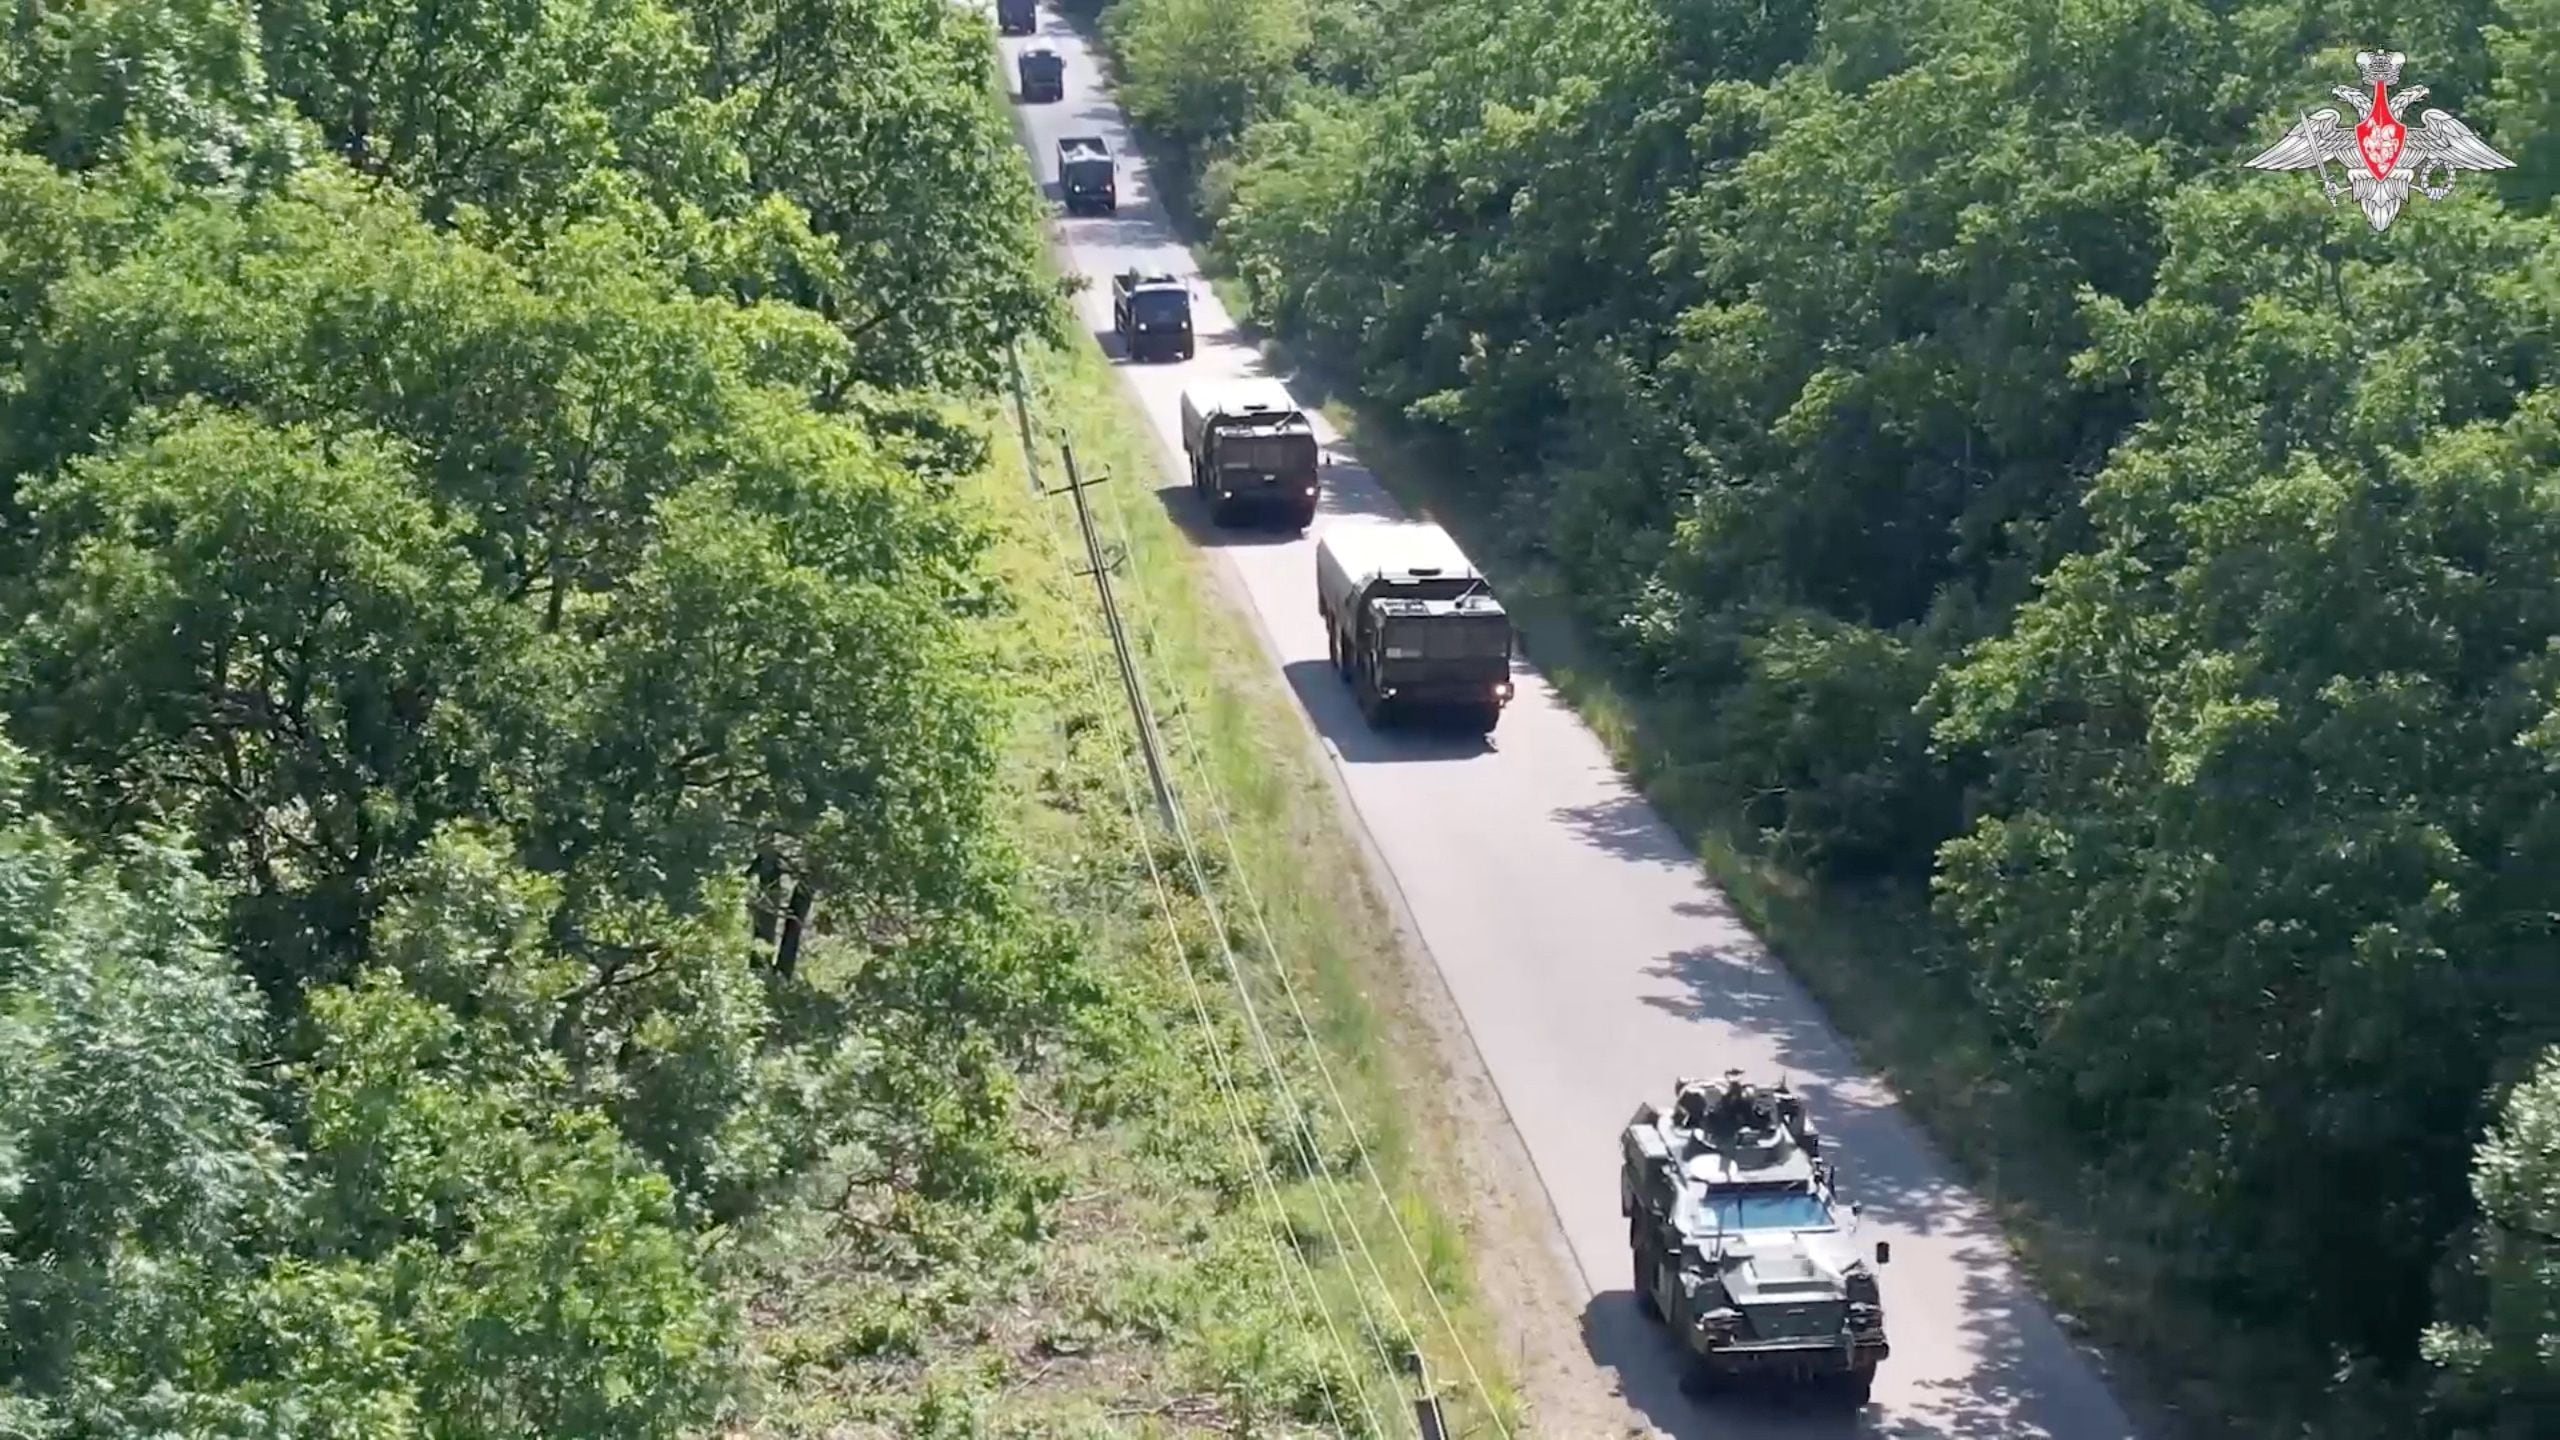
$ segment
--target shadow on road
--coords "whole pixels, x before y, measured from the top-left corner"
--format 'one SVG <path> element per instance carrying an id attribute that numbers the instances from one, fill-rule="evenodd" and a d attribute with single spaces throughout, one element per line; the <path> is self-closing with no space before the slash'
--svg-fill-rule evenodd
<path id="1" fill-rule="evenodd" d="M 1905 1433 L 1880 1425 L 1880 1410 L 1872 1405 L 1854 1413 L 1827 1398 L 1778 1385 L 1737 1384 L 1710 1397 L 1693 1396 L 1680 1382 L 1686 1359 L 1665 1329 L 1639 1312 L 1632 1289 L 1616 1289 L 1596 1295 L 1583 1310 L 1582 1329 L 1587 1353 L 1618 1381 L 1623 1398 L 1654 1428 L 1679 1440 L 1843 1440 Z"/>
<path id="2" fill-rule="evenodd" d="M 1552 815 L 1590 845 L 1620 857 L 1683 870 L 1694 868 L 1695 860 L 1689 849 L 1639 795 L 1622 793 L 1606 801 L 1557 809 Z"/>
<path id="3" fill-rule="evenodd" d="M 1174 367 L 1183 363 L 1179 357 L 1155 353 L 1141 359 L 1132 355 L 1127 344 L 1115 327 L 1095 327 L 1090 332 L 1093 340 L 1109 362 L 1115 365 L 1133 364 L 1151 367 Z"/>
<path id="4" fill-rule="evenodd" d="M 1267 514 L 1241 509 L 1230 523 L 1221 526 L 1210 518 L 1207 505 L 1188 484 L 1166 484 L 1155 491 L 1156 498 L 1189 540 L 1199 548 L 1249 548 L 1295 544 L 1303 534 L 1289 521 Z"/>
<path id="5" fill-rule="evenodd" d="M 1350 690 L 1325 659 L 1288 662 L 1283 673 L 1318 728 L 1348 764 L 1462 761 L 1486 755 L 1498 747 L 1498 737 L 1485 737 L 1471 726 L 1420 715 L 1394 720 L 1383 730 L 1371 727 L 1360 712 Z"/>

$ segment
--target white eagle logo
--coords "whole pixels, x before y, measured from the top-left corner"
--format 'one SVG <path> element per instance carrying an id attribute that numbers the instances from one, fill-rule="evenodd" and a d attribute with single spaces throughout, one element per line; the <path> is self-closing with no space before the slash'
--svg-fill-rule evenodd
<path id="1" fill-rule="evenodd" d="M 2341 112 L 2330 107 L 2310 112 L 2278 142 L 2244 164 L 2248 167 L 2269 171 L 2316 170 L 2331 204 L 2350 190 L 2375 231 L 2384 231 L 2399 214 L 2413 186 L 2434 201 L 2452 194 L 2456 171 L 2509 169 L 2516 163 L 2494 150 L 2463 122 L 2442 109 L 2426 109 L 2413 129 L 2400 118 L 2406 107 L 2427 96 L 2426 86 L 2415 86 L 2395 96 L 2388 89 L 2400 79 L 2403 52 L 2365 52 L 2356 55 L 2360 80 L 2371 89 L 2370 97 L 2341 85 L 2331 92 L 2354 106 L 2361 118 L 2351 130 L 2341 123 Z M 2329 176 L 2326 167 L 2334 162 L 2345 174 L 2345 185 Z M 2440 172 L 2441 184 L 2428 184 L 2428 172 Z"/>

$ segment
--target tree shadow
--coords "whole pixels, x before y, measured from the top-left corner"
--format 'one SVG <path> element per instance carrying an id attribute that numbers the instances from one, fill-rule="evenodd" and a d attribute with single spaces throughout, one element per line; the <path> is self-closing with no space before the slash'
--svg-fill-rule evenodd
<path id="1" fill-rule="evenodd" d="M 1697 864 L 1692 851 L 1640 796 L 1627 792 L 1602 802 L 1556 809 L 1551 814 L 1587 843 L 1608 853 L 1673 869 L 1688 870 Z"/>
<path id="2" fill-rule="evenodd" d="M 1305 660 L 1286 663 L 1284 675 L 1319 731 L 1347 764 L 1460 761 L 1478 758 L 1498 748 L 1499 732 L 1489 738 L 1472 725 L 1451 718 L 1421 714 L 1389 721 L 1386 728 L 1372 727 L 1362 715 L 1350 689 L 1327 660 Z"/>

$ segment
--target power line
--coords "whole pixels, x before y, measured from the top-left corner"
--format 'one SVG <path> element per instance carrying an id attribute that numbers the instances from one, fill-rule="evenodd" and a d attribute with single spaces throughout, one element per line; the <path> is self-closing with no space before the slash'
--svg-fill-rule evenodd
<path id="1" fill-rule="evenodd" d="M 1143 815 L 1130 780 L 1124 752 L 1113 766 L 1130 818 L 1132 839 L 1138 847 L 1177 966 L 1181 969 L 1210 1060 L 1212 1077 L 1265 1216 L 1264 1231 L 1274 1254 L 1275 1274 L 1292 1309 L 1313 1313 L 1342 1361 L 1360 1413 L 1371 1435 L 1384 1431 L 1350 1345 L 1327 1306 L 1311 1263 L 1285 1236 L 1285 1209 L 1268 1161 L 1252 1137 L 1242 1101 L 1183 941 L 1169 890 L 1146 837 Z M 1110 720 L 1098 659 L 1087 645 L 1081 652 L 1086 678 L 1106 727 L 1116 736 L 1119 727 Z M 1024 437 L 1026 471 L 1036 476 L 1036 460 L 1030 448 L 1025 387 L 1017 360 L 1013 372 L 1014 395 Z M 1348 1435 L 1332 1378 L 1319 1372 L 1318 1386 L 1336 1434 Z M 1044 522 L 1039 527 L 1061 572 L 1071 565 L 1054 529 Z M 1147 718 L 1142 695 L 1133 690 L 1133 724 L 1143 725 Z M 1098 566 L 1098 584 L 1108 605 L 1107 567 Z M 1100 559 L 1078 505 L 1091 559 Z M 1303 1297 L 1290 1262 L 1305 1276 Z"/>
<path id="2" fill-rule="evenodd" d="M 1345 1128 L 1372 1189 L 1450 1343 L 1475 1388 L 1497 1433 L 1509 1440 L 1511 1432 L 1450 1313 L 1438 1293 L 1367 1144 L 1325 1058 L 1324 1047 L 1299 996 L 1287 960 L 1273 934 L 1266 913 L 1254 889 L 1203 748 L 1188 717 L 1189 704 L 1177 696 L 1172 720 L 1194 776 L 1207 800 L 1238 887 L 1293 1016 L 1308 1041 L 1308 1049 L 1334 1111 Z M 1150 651 L 1162 648 L 1146 604 L 1141 604 L 1137 614 Z M 1113 508 L 1127 546 L 1131 529 L 1127 514 L 1114 496 Z M 1388 1285 L 1363 1242 L 1360 1252 L 1383 1291 Z M 1244 981 L 1239 973 L 1236 982 L 1241 992 Z"/>
<path id="3" fill-rule="evenodd" d="M 1157 791 L 1160 815 L 1179 842 L 1213 935 L 1237 989 L 1251 1035 L 1265 1067 L 1289 1112 L 1292 1141 L 1315 1187 L 1320 1220 L 1337 1249 L 1357 1252 L 1380 1282 L 1380 1300 L 1387 1309 L 1400 1343 L 1410 1343 L 1410 1328 L 1376 1266 L 1350 1207 L 1342 1201 L 1336 1181 L 1325 1169 L 1313 1129 L 1254 1006 L 1188 826 L 1164 774 L 1151 715 L 1133 651 L 1118 617 L 1091 512 L 1081 499 L 1086 483 L 1076 475 L 1071 447 L 1062 444 L 1062 455 L 1070 477 L 1066 490 L 1076 500 L 1076 514 L 1103 607 L 1106 625 L 1128 694 L 1131 721 Z M 1353 1294 L 1384 1369 L 1392 1375 L 1398 1364 L 1372 1314 L 1366 1289 L 1354 1277 Z M 1335 1225 L 1335 1210 L 1342 1213 L 1343 1227 Z M 1348 1227 L 1351 1244 L 1344 1245 L 1343 1228 Z"/>
<path id="4" fill-rule="evenodd" d="M 1325 1169 L 1305 1105 L 1299 1099 L 1252 996 L 1243 968 L 1227 936 L 1226 924 L 1209 885 L 1196 841 L 1177 803 L 1166 812 L 1206 911 L 1251 1033 L 1290 1113 L 1296 1145 L 1316 1188 L 1320 1215 L 1338 1247 L 1355 1251 L 1377 1284 L 1378 1296 L 1394 1326 L 1398 1343 L 1410 1347 L 1415 1334 L 1370 1248 L 1355 1211 L 1342 1196 L 1338 1180 Z M 1382 1360 L 1390 1371 L 1396 1369 L 1396 1361 L 1372 1327 Z M 1426 1398 L 1421 1407 L 1432 1419 L 1416 1418 L 1416 1429 L 1436 1420 L 1436 1403 Z M 1352 1243 L 1345 1248 L 1332 1217 L 1338 1210 Z M 1343 1115 L 1355 1148 L 1361 1147 L 1357 1131 L 1344 1106 Z M 1401 1222 L 1380 1186 L 1389 1221 L 1401 1228 Z M 1366 1313 L 1366 1290 L 1355 1281 L 1355 1295 Z M 1134 674 L 1136 658 L 1129 656 L 1126 664 Z M 1128 535 L 1126 516 L 1121 512 L 1123 535 Z"/>

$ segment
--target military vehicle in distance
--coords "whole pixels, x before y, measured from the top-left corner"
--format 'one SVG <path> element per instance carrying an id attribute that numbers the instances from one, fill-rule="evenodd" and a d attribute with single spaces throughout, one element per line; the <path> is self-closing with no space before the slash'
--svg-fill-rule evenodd
<path id="1" fill-rule="evenodd" d="M 1035 0 L 997 0 L 996 17 L 998 32 L 1003 35 L 1028 35 L 1036 30 Z"/>
<path id="2" fill-rule="evenodd" d="M 1116 173 L 1109 147 L 1101 136 L 1070 136 L 1059 139 L 1057 168 L 1062 202 L 1069 214 L 1081 214 L 1097 210 L 1116 213 Z"/>
<path id="3" fill-rule="evenodd" d="M 1142 273 L 1134 269 L 1116 274 L 1112 281 L 1114 327 L 1130 359 L 1145 360 L 1152 354 L 1165 358 L 1191 359 L 1196 351 L 1188 287 L 1170 273 Z"/>
<path id="4" fill-rule="evenodd" d="M 1728 1070 L 1721 1088 L 1683 1079 L 1670 1116 L 1643 1103 L 1622 1134 L 1621 1207 L 1630 1221 L 1634 1287 L 1641 1309 L 1666 1323 L 1691 1355 L 1690 1388 L 1705 1391 L 1733 1376 L 1756 1375 L 1815 1384 L 1855 1406 L 1867 1402 L 1876 1368 L 1889 1352 L 1876 1271 L 1850 1241 L 1859 1207 L 1839 1205 L 1834 1162 L 1821 1157 L 1820 1138 L 1784 1082 L 1765 1092 Z M 1890 1243 L 1874 1244 L 1874 1268 L 1890 1262 Z"/>
<path id="5" fill-rule="evenodd" d="M 1460 714 L 1490 734 L 1511 694 L 1512 631 L 1505 611 L 1485 580 L 1440 526 L 1412 522 L 1357 521 L 1334 524 L 1320 537 L 1316 552 L 1317 594 L 1333 665 L 1354 692 L 1364 716 L 1374 726 L 1393 713 L 1421 710 Z"/>
<path id="6" fill-rule="evenodd" d="M 1063 59 L 1054 48 L 1044 45 L 1033 45 L 1023 49 L 1017 57 L 1018 93 L 1025 102 L 1057 101 L 1064 98 Z"/>
<path id="7" fill-rule="evenodd" d="M 1258 380 L 1184 388 L 1181 399 L 1182 437 L 1194 491 L 1208 504 L 1213 522 L 1224 525 L 1246 510 L 1276 512 L 1301 531 L 1313 522 L 1321 488 L 1320 457 L 1311 421 L 1278 381 Z"/>

